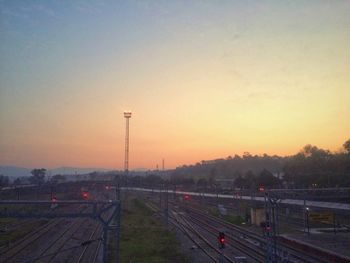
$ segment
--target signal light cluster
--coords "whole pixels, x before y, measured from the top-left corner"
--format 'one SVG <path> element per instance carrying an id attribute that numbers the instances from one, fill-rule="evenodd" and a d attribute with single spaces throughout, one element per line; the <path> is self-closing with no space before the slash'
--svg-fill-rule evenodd
<path id="1" fill-rule="evenodd" d="M 224 232 L 220 232 L 218 237 L 219 247 L 220 248 L 222 249 L 225 248 L 225 234 Z"/>
<path id="2" fill-rule="evenodd" d="M 264 231 L 265 229 L 266 232 L 270 232 L 272 229 L 272 228 L 270 224 L 271 223 L 265 222 L 261 222 L 260 225 Z"/>
<path id="3" fill-rule="evenodd" d="M 88 199 L 88 192 L 86 191 L 85 190 L 82 194 L 83 199 Z"/>

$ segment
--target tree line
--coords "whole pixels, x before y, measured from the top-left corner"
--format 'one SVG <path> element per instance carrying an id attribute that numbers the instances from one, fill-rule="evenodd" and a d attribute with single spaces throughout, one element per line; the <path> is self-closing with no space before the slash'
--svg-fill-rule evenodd
<path id="1" fill-rule="evenodd" d="M 248 189 L 257 189 L 260 185 L 269 188 L 310 188 L 333 187 L 350 187 L 350 139 L 344 143 L 341 151 L 333 152 L 319 148 L 310 144 L 305 146 L 295 155 L 282 157 L 276 155 L 270 156 L 266 154 L 260 155 L 252 155 L 247 152 L 241 156 L 237 155 L 228 157 L 224 159 L 219 159 L 208 161 L 202 161 L 192 165 L 184 165 L 173 170 L 169 170 L 162 173 L 155 171 L 151 171 L 145 176 L 136 175 L 132 176 L 128 179 L 130 185 L 160 186 L 167 183 L 173 185 L 181 185 L 188 188 L 196 187 L 209 189 L 216 187 L 221 180 L 226 180 L 226 186 L 228 183 L 231 188 Z M 32 175 L 29 179 L 30 183 L 41 185 L 45 182 L 45 177 L 46 169 L 41 168 L 31 170 Z M 61 182 L 66 180 L 65 176 L 60 175 L 56 175 L 51 178 L 51 182 Z M 5 186 L 9 184 L 8 176 L 0 175 L 0 186 Z M 96 180 L 100 175 L 96 172 L 89 174 L 90 180 Z M 19 183 L 15 180 L 14 184 Z"/>
<path id="2" fill-rule="evenodd" d="M 166 176 L 155 173 L 149 175 L 145 177 L 137 176 L 129 179 L 131 184 L 157 185 L 168 183 L 174 185 L 182 185 L 186 187 L 213 188 L 222 180 L 232 188 L 245 189 L 256 189 L 262 186 L 269 188 L 304 188 L 339 187 L 350 187 L 350 139 L 343 144 L 343 149 L 337 152 L 333 152 L 319 148 L 310 144 L 305 146 L 296 154 L 289 156 L 282 157 L 276 155 L 270 156 L 266 154 L 260 155 L 252 155 L 247 152 L 241 156 L 237 155 L 223 159 L 219 159 L 208 161 L 202 161 L 193 165 L 184 165 L 175 169 L 166 172 Z"/>

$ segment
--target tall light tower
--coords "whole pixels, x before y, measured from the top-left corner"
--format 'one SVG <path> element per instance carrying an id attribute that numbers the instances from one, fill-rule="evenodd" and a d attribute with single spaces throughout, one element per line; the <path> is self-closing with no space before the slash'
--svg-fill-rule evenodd
<path id="1" fill-rule="evenodd" d="M 124 170 L 126 175 L 127 175 L 129 170 L 128 171 L 129 165 L 129 119 L 130 119 L 132 114 L 131 111 L 125 111 L 124 113 L 124 117 L 126 120 L 126 127 L 125 144 L 125 153 Z"/>

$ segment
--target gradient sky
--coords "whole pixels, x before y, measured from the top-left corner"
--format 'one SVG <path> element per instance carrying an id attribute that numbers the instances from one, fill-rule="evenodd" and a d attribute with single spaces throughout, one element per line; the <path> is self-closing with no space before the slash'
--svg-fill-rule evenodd
<path id="1" fill-rule="evenodd" d="M 247 152 L 286 155 L 297 153 L 307 143 L 337 151 L 350 135 L 350 0 L 260 1 L 80 1 L 0 0 L 0 164 L 51 168 L 59 166 L 122 168 L 124 156 L 124 110 L 132 110 L 133 115 L 130 121 L 130 168 L 154 168 L 164 157 L 166 168 Z"/>

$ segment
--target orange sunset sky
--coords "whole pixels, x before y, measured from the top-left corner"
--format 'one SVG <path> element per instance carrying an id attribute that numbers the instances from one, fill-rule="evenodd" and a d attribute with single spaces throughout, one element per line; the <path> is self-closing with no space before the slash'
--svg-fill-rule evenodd
<path id="1" fill-rule="evenodd" d="M 242 153 L 290 155 L 297 152 L 307 143 L 334 151 L 339 149 L 350 136 L 350 1 L 118 1 L 5 1 L 0 1 L 0 165 L 53 168 L 58 166 L 97 167 L 115 169 L 123 169 L 125 126 L 123 110 L 131 110 L 133 115 L 130 121 L 130 169 L 143 168 L 154 169 L 164 157 L 166 168 Z"/>

